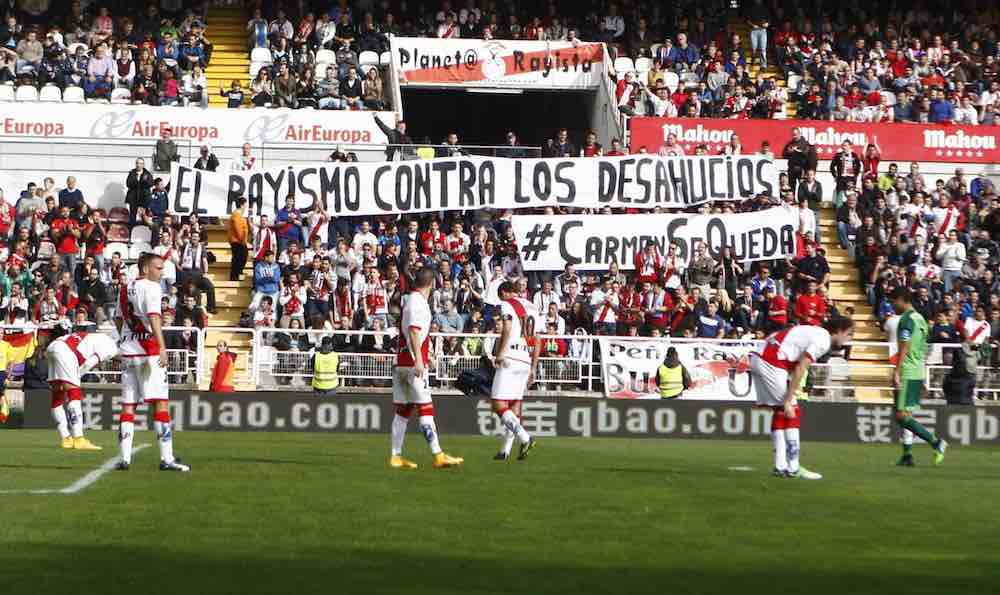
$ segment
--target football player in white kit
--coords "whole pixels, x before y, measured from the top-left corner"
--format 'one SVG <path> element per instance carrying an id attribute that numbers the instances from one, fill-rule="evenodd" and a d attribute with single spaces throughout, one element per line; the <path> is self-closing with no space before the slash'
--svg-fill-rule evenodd
<path id="1" fill-rule="evenodd" d="M 403 298 L 399 346 L 393 382 L 393 398 L 395 413 L 391 428 L 391 457 L 389 463 L 392 468 L 405 469 L 415 469 L 417 464 L 402 457 L 402 450 L 408 423 L 414 412 L 418 412 L 418 423 L 434 457 L 433 464 L 435 468 L 457 467 L 465 460 L 442 452 L 436 427 L 431 393 L 428 381 L 430 361 L 429 352 L 430 340 L 429 333 L 432 317 L 428 300 L 434 285 L 435 271 L 424 267 L 416 272 L 413 290 Z"/>
<path id="2" fill-rule="evenodd" d="M 493 460 L 508 460 L 515 436 L 520 443 L 518 460 L 525 460 L 537 443 L 523 427 L 520 421 L 523 398 L 526 388 L 532 383 L 539 356 L 540 345 L 535 336 L 536 325 L 540 325 L 540 316 L 532 303 L 518 296 L 514 284 L 507 280 L 500 285 L 498 292 L 500 299 L 501 335 L 498 342 L 495 364 L 496 369 L 491 390 L 492 411 L 499 417 L 505 430 L 501 449 Z"/>
<path id="3" fill-rule="evenodd" d="M 160 281 L 164 263 L 160 256 L 150 253 L 143 253 L 138 260 L 138 277 L 123 286 L 119 299 L 119 317 L 115 320 L 119 331 L 123 369 L 121 378 L 123 407 L 120 417 L 119 441 L 121 456 L 117 469 L 128 470 L 131 464 L 134 433 L 135 406 L 147 402 L 152 402 L 154 410 L 154 426 L 160 450 L 160 470 L 188 472 L 191 468 L 173 456 L 173 433 L 168 407 L 167 356 L 162 329 L 161 303 L 162 295 Z"/>
<path id="4" fill-rule="evenodd" d="M 69 328 L 68 322 L 65 326 L 58 326 L 51 330 L 53 338 L 46 349 L 48 368 L 48 381 L 51 392 L 51 411 L 62 441 L 62 448 L 81 450 L 103 450 L 100 446 L 95 445 L 83 436 L 81 377 L 101 362 L 114 358 L 118 353 L 118 346 L 110 336 L 100 333 L 79 331 L 63 335 Z"/>
<path id="5" fill-rule="evenodd" d="M 827 321 L 824 326 L 800 325 L 782 330 L 769 336 L 758 352 L 752 352 L 750 359 L 750 373 L 757 392 L 757 405 L 771 408 L 773 412 L 771 430 L 774 454 L 773 474 L 780 477 L 792 477 L 804 479 L 823 479 L 820 474 L 809 471 L 800 465 L 800 442 L 801 412 L 796 399 L 796 394 L 809 366 L 832 349 L 838 349 L 850 341 L 853 334 L 853 320 L 837 316 Z"/>

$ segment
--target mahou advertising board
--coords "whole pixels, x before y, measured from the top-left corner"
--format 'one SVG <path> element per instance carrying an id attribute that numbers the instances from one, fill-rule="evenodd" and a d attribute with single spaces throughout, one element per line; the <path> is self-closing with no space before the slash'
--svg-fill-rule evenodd
<path id="1" fill-rule="evenodd" d="M 709 153 L 717 153 L 737 133 L 745 154 L 759 151 L 762 141 L 769 141 L 773 152 L 780 158 L 783 147 L 792 137 L 792 129 L 799 128 L 803 137 L 815 146 L 819 160 L 833 159 L 844 141 L 850 141 L 860 154 L 868 144 L 874 143 L 880 148 L 883 161 L 918 162 L 993 163 L 1000 161 L 1000 127 L 985 126 L 933 125 L 898 123 L 851 123 L 809 120 L 699 119 L 657 118 L 632 118 L 630 122 L 631 150 L 637 153 L 642 147 L 654 154 L 671 134 L 676 135 L 678 144 L 691 155 L 699 144 L 707 145 Z"/>

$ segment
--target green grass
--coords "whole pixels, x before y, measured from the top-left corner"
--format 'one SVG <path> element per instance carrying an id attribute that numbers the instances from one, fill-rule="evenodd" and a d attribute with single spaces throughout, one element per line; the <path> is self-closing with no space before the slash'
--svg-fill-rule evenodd
<path id="1" fill-rule="evenodd" d="M 726 593 L 951 594 L 997 593 L 1000 563 L 997 511 L 1000 501 L 1000 461 L 992 449 L 953 448 L 943 468 L 931 467 L 929 447 L 917 448 L 918 468 L 894 468 L 898 450 L 892 447 L 806 443 L 803 461 L 827 476 L 819 483 L 771 478 L 768 443 L 559 438 L 543 441 L 528 462 L 493 462 L 496 440 L 444 436 L 445 449 L 467 459 L 463 470 L 434 471 L 421 436 L 411 431 L 406 450 L 422 467 L 414 472 L 387 469 L 387 436 L 227 433 L 180 433 L 176 448 L 195 469 L 190 475 L 158 472 L 156 445 L 138 453 L 130 473 L 112 472 L 78 495 L 0 494 L 0 590 L 4 593 L 397 593 L 401 594 L 564 593 Z M 89 436 L 107 449 L 100 453 L 62 452 L 51 430 L 0 432 L 0 490 L 64 488 L 114 455 L 116 440 L 110 432 Z M 151 432 L 139 432 L 136 444 L 154 441 Z M 730 466 L 753 466 L 752 472 L 729 471 Z"/>

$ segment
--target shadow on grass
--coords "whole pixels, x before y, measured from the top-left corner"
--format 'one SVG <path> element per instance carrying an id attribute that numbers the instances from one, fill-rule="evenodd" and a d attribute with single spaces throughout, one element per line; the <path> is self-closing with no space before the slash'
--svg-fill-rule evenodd
<path id="1" fill-rule="evenodd" d="M 63 592 L 68 584 L 73 594 L 129 594 L 147 592 L 154 583 L 157 595 L 171 593 L 308 594 L 352 593 L 462 595 L 495 593 L 502 594 L 708 594 L 799 593 L 813 595 L 828 593 L 859 595 L 895 593 L 926 594 L 991 592 L 995 570 L 969 560 L 942 574 L 929 568 L 854 567 L 848 562 L 805 560 L 783 562 L 778 554 L 771 565 L 751 565 L 727 558 L 726 552 L 692 561 L 689 555 L 679 551 L 666 558 L 662 552 L 634 552 L 633 561 L 604 561 L 599 553 L 585 559 L 568 556 L 562 560 L 545 560 L 559 555 L 558 550 L 549 550 L 532 559 L 486 559 L 471 552 L 464 556 L 433 554 L 439 545 L 426 543 L 426 553 L 418 553 L 419 545 L 405 551 L 380 547 L 324 549 L 315 544 L 295 551 L 277 550 L 267 555 L 268 544 L 261 544 L 257 556 L 242 553 L 256 548 L 249 541 L 234 551 L 197 551 L 198 543 L 184 545 L 195 553 L 183 553 L 156 547 L 72 547 L 73 564 L 52 564 L 67 549 L 61 545 L 15 545 L 4 552 L 6 573 L 2 581 L 5 594 Z"/>

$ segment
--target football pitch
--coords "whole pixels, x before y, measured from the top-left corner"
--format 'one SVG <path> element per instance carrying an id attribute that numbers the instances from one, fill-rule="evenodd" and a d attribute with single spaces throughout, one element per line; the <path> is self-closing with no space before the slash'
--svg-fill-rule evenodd
<path id="1" fill-rule="evenodd" d="M 114 433 L 91 433 L 104 452 L 61 451 L 53 431 L 1 431 L 0 440 L 0 591 L 7 593 L 397 593 L 402 594 L 571 593 L 712 593 L 965 594 L 998 592 L 1000 575 L 1000 461 L 995 450 L 954 446 L 943 467 L 932 467 L 929 447 L 916 446 L 917 468 L 896 468 L 897 447 L 804 443 L 803 463 L 827 477 L 815 482 L 770 477 L 770 443 L 681 440 L 545 439 L 527 461 L 493 462 L 494 439 L 443 436 L 444 449 L 467 460 L 463 469 L 433 470 L 423 437 L 410 430 L 405 452 L 422 466 L 411 472 L 387 468 L 387 435 L 189 432 L 177 434 L 175 449 L 193 468 L 192 474 L 160 473 L 153 432 L 138 432 L 135 445 L 151 444 L 136 454 L 131 471 L 102 473 L 117 450 Z"/>

